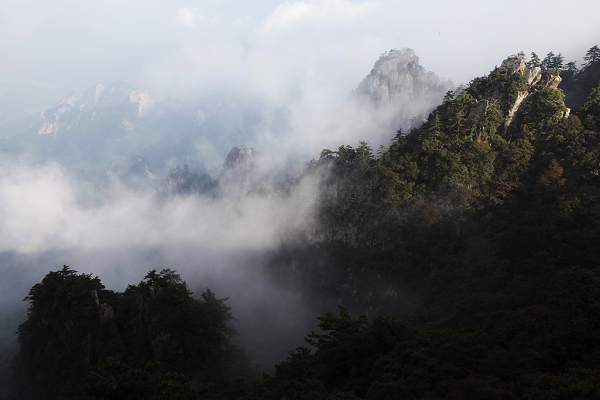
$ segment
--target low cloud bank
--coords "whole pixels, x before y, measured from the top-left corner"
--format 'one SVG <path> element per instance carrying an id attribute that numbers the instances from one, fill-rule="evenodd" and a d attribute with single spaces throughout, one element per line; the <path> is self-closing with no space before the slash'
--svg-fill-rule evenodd
<path id="1" fill-rule="evenodd" d="M 309 319 L 300 294 L 281 289 L 263 273 L 264 255 L 279 246 L 286 233 L 305 228 L 311 223 L 318 178 L 305 178 L 285 195 L 264 193 L 237 197 L 212 198 L 194 195 L 183 195 L 161 198 L 153 191 L 133 191 L 116 182 L 111 187 L 90 192 L 86 182 L 77 181 L 59 165 L 0 167 L 0 256 L 3 260 L 0 269 L 2 276 L 1 299 L 6 306 L 0 318 L 14 320 L 14 310 L 23 310 L 20 300 L 24 298 L 32 285 L 40 281 L 48 271 L 60 269 L 64 263 L 80 273 L 88 273 L 99 276 L 108 289 L 123 291 L 127 284 L 136 284 L 152 269 L 170 268 L 178 271 L 194 292 L 199 294 L 209 286 L 219 297 L 231 297 L 228 303 L 233 309 L 241 344 L 248 348 L 251 356 L 266 366 L 285 356 L 285 351 L 300 344 Z"/>

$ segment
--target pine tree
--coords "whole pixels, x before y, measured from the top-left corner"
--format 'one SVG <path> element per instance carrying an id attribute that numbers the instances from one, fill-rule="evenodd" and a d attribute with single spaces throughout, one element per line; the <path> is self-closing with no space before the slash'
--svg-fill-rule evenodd
<path id="1" fill-rule="evenodd" d="M 541 66 L 540 65 L 540 59 L 538 55 L 534 52 L 532 52 L 531 55 L 531 60 L 526 63 L 527 67 L 531 69 L 532 68 Z"/>
<path id="2" fill-rule="evenodd" d="M 561 76 L 563 79 L 563 83 L 572 79 L 577 75 L 579 71 L 576 65 L 576 62 L 573 61 L 566 64 L 565 68 L 561 70 Z"/>
<path id="3" fill-rule="evenodd" d="M 559 71 L 563 69 L 564 57 L 560 52 L 558 55 L 553 58 L 552 67 L 553 70 L 559 70 Z"/>
<path id="4" fill-rule="evenodd" d="M 556 57 L 552 51 L 550 52 L 549 52 L 541 63 L 540 66 L 543 72 L 548 71 L 553 69 L 552 67 L 554 63 L 555 57 Z"/>
<path id="5" fill-rule="evenodd" d="M 596 45 L 591 48 L 588 51 L 584 57 L 584 68 L 586 68 L 600 61 L 600 48 Z"/>

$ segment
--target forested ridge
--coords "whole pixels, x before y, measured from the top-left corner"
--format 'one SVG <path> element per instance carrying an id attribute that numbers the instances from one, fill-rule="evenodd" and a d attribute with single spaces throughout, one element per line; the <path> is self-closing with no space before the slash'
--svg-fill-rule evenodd
<path id="1" fill-rule="evenodd" d="M 234 341 L 229 322 L 236 312 L 208 289 L 196 298 L 178 274 L 171 270 L 151 271 L 139 285 L 130 285 L 122 294 L 105 289 L 98 278 L 65 268 L 49 274 L 30 290 L 28 320 L 19 327 L 20 350 L 12 361 L 13 386 L 7 398 L 48 399 L 185 398 L 254 399 L 389 399 L 593 399 L 600 398 L 600 241 L 600 76 L 600 50 L 595 46 L 588 53 L 581 71 L 551 53 L 542 62 L 534 53 L 528 62 L 522 54 L 511 57 L 484 77 L 475 78 L 467 85 L 451 92 L 417 129 L 398 133 L 389 146 L 373 150 L 367 142 L 324 151 L 307 166 L 304 176 L 321 176 L 313 226 L 284 238 L 280 248 L 270 254 L 265 270 L 280 285 L 300 288 L 311 301 L 321 329 L 306 335 L 307 345 L 296 349 L 268 375 L 260 376 Z M 562 75 L 570 93 L 566 99 L 560 87 Z M 586 100 L 571 106 L 567 99 L 582 97 Z"/>

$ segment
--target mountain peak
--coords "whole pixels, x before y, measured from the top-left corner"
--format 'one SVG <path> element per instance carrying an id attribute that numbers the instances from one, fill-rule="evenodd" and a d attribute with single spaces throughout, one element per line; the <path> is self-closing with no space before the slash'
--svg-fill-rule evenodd
<path id="1" fill-rule="evenodd" d="M 439 78 L 435 73 L 426 71 L 420 64 L 419 58 L 412 49 L 385 51 L 375 63 L 371 71 L 362 81 L 354 91 L 354 97 L 358 102 L 360 108 L 368 111 L 372 117 L 368 119 L 381 126 L 381 130 L 389 133 L 385 134 L 391 136 L 399 129 L 407 130 L 419 124 L 442 100 L 447 91 L 454 89 L 453 83 Z"/>
<path id="2" fill-rule="evenodd" d="M 262 159 L 261 154 L 252 149 L 241 145 L 232 149 L 227 156 L 224 164 L 223 169 L 228 170 L 248 171 L 256 165 L 257 161 Z"/>
<path id="3" fill-rule="evenodd" d="M 549 89 L 556 89 L 562 80 L 560 76 L 551 72 L 542 73 L 540 67 L 529 68 L 526 64 L 524 55 L 519 54 L 510 56 L 503 61 L 500 67 L 493 71 L 486 80 L 493 86 L 488 89 L 482 91 L 481 95 L 475 97 L 475 101 L 468 113 L 468 118 L 478 117 L 482 118 L 491 107 L 498 104 L 505 114 L 505 118 L 502 129 L 503 135 L 507 132 L 527 100 L 540 90 Z M 562 105 L 565 109 L 564 116 L 568 116 L 570 110 L 566 108 L 561 100 Z M 479 86 L 483 81 L 479 80 L 474 86 Z M 505 82 L 500 85 L 500 81 Z M 475 92 L 480 91 L 476 88 Z"/>
<path id="4" fill-rule="evenodd" d="M 429 98 L 442 98 L 445 93 L 453 88 L 452 82 L 442 80 L 432 72 L 428 72 L 420 65 L 419 58 L 412 49 L 385 51 L 375 64 L 369 75 L 363 79 L 357 89 L 358 94 L 369 98 L 376 104 L 393 104 L 399 106 L 405 105 L 412 100 L 425 96 Z"/>

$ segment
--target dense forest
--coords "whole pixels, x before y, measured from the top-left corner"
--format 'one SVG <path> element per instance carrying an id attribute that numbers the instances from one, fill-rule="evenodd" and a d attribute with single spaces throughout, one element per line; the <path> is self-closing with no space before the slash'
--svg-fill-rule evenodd
<path id="1" fill-rule="evenodd" d="M 50 273 L 30 290 L 28 318 L 18 329 L 20 349 L 12 361 L 12 385 L 4 398 L 27 399 L 392 399 L 600 399 L 600 87 L 600 49 L 596 45 L 587 52 L 581 69 L 550 52 L 542 61 L 534 52 L 528 62 L 523 54 L 511 56 L 489 74 L 451 92 L 417 129 L 398 133 L 389 146 L 373 150 L 368 143 L 323 150 L 299 177 L 320 176 L 315 223 L 305 230 L 289 232 L 277 250 L 270 252 L 265 270 L 279 285 L 300 288 L 310 300 L 319 329 L 306 335 L 306 345 L 293 350 L 271 373 L 261 375 L 236 344 L 230 322 L 236 311 L 209 289 L 195 297 L 175 270 L 150 271 L 142 281 L 120 293 L 105 289 L 99 278 L 66 268 Z M 185 168 L 170 174 L 178 192 L 214 194 L 214 182 Z"/>

